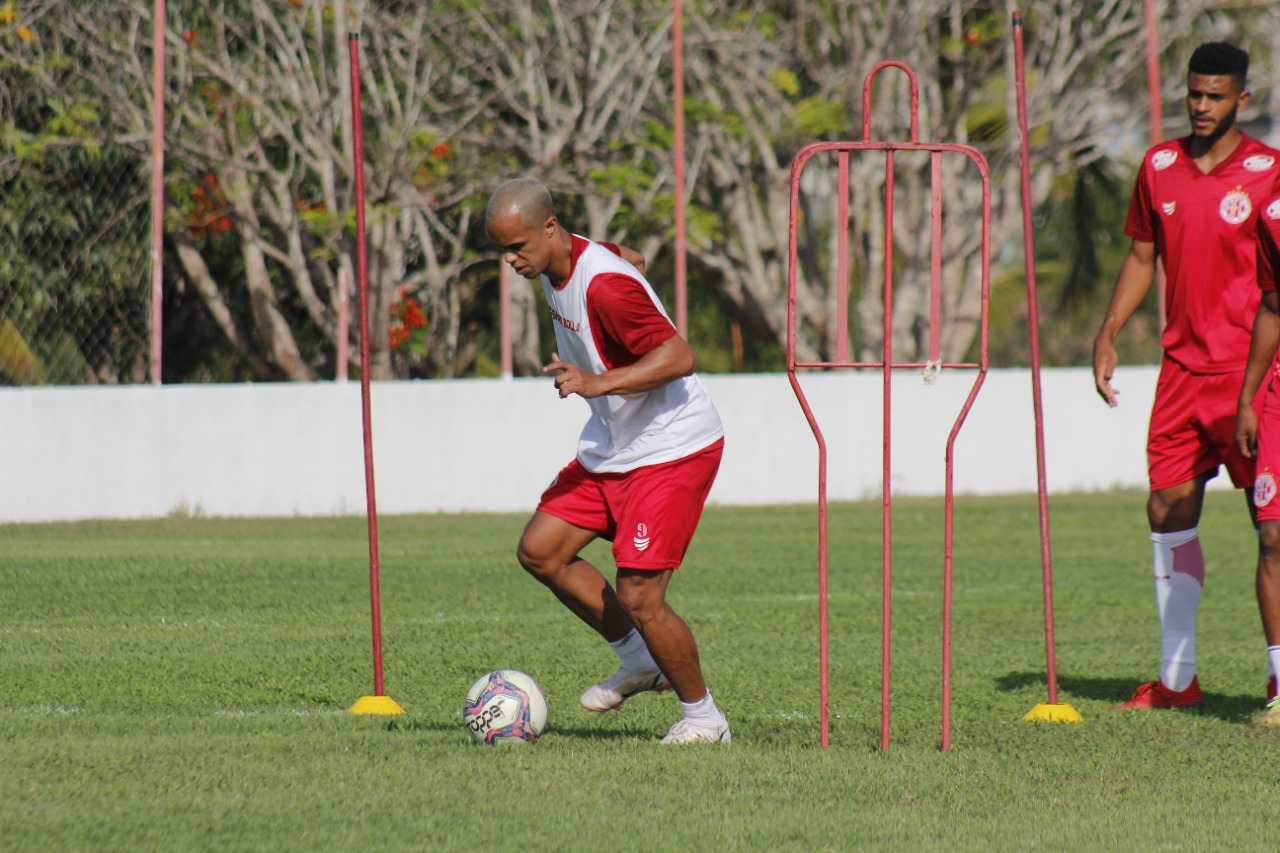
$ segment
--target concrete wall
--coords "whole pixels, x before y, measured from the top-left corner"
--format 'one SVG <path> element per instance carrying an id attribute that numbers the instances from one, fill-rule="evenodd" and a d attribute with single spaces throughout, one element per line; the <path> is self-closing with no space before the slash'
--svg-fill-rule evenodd
<path id="1" fill-rule="evenodd" d="M 0 389 L 0 521 L 146 517 L 178 512 L 255 516 L 363 513 L 364 504 L 359 385 L 318 383 L 267 385 Z M 385 513 L 474 510 L 529 510 L 559 467 L 571 458 L 587 408 L 580 399 L 559 400 L 548 380 L 529 379 L 376 383 L 372 392 L 378 507 Z M 1156 373 L 1154 366 L 1120 369 L 1114 382 L 1122 391 L 1122 407 L 1110 411 L 1096 396 L 1087 369 L 1048 369 L 1043 376 L 1050 489 L 1056 491 L 1145 488 L 1145 433 Z M 726 424 L 727 452 L 710 501 L 723 504 L 810 502 L 816 494 L 816 444 L 784 374 L 704 377 Z M 1035 490 L 1034 448 L 1028 371 L 991 371 L 957 443 L 955 486 L 958 493 L 1009 493 Z M 808 374 L 801 379 L 830 444 L 830 498 L 859 499 L 880 494 L 881 390 L 879 374 Z M 901 372 L 893 381 L 893 487 L 898 494 L 941 494 L 945 438 L 975 375 L 959 371 L 926 385 L 916 373 Z"/>

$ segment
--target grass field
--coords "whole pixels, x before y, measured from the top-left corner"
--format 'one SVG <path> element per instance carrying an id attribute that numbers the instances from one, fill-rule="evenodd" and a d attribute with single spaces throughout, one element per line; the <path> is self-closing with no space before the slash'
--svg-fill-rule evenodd
<path id="1" fill-rule="evenodd" d="M 672 696 L 638 696 L 621 713 L 597 717 L 576 709 L 579 690 L 613 669 L 612 654 L 517 568 L 511 555 L 524 518 L 500 514 L 384 518 L 382 546 L 387 688 L 409 713 L 393 722 L 351 718 L 341 711 L 370 687 L 366 546 L 362 519 L 217 520 L 0 526 L 0 849 L 539 849 L 1274 849 L 1280 735 L 1249 723 L 1262 704 L 1265 652 L 1251 591 L 1254 542 L 1238 494 L 1211 493 L 1201 530 L 1210 569 L 1200 619 L 1200 674 L 1209 702 L 1204 713 L 1115 714 L 1107 708 L 1156 671 L 1157 643 L 1142 495 L 1062 496 L 1052 503 L 1062 696 L 1086 716 L 1083 726 L 1037 726 L 1019 719 L 1045 692 L 1035 499 L 960 499 L 957 518 L 954 745 L 950 755 L 938 751 L 940 503 L 903 500 L 897 510 L 893 744 L 879 753 L 879 505 L 838 505 L 832 516 L 832 748 L 817 749 L 815 512 L 807 507 L 709 510 L 672 595 L 699 637 L 707 678 L 734 728 L 732 746 L 671 750 L 655 743 L 678 713 Z M 525 669 L 542 681 L 552 710 L 549 732 L 532 748 L 497 750 L 473 746 L 458 717 L 465 690 L 478 675 L 498 666 Z M 610 566 L 605 546 L 589 552 Z"/>

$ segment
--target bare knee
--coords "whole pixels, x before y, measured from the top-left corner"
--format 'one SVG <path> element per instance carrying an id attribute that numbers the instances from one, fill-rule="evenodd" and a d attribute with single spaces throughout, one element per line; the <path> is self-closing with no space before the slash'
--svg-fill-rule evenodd
<path id="1" fill-rule="evenodd" d="M 1259 524 L 1258 534 L 1260 563 L 1272 572 L 1280 572 L 1280 521 L 1264 521 Z"/>
<path id="2" fill-rule="evenodd" d="M 553 577 L 566 566 L 568 562 L 554 550 L 541 547 L 534 538 L 526 535 L 521 538 L 518 545 L 516 554 L 518 562 L 530 574 L 541 581 L 546 581 Z"/>
<path id="3" fill-rule="evenodd" d="M 620 605 L 636 625 L 642 627 L 660 616 L 665 606 L 665 600 L 660 590 L 647 585 L 627 584 L 620 584 L 617 593 Z"/>
<path id="4" fill-rule="evenodd" d="M 1187 530 L 1197 526 L 1199 519 L 1203 497 L 1203 484 L 1198 481 L 1193 481 L 1177 487 L 1150 492 L 1147 507 L 1150 529 L 1154 532 L 1166 533 Z"/>

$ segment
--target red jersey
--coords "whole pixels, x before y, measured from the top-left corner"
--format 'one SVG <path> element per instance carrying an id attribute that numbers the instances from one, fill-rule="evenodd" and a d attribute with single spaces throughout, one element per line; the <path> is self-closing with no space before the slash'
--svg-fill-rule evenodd
<path id="1" fill-rule="evenodd" d="M 1247 361 L 1254 317 L 1260 297 L 1257 282 L 1256 235 L 1258 214 L 1264 201 L 1272 197 L 1280 171 L 1280 152 L 1243 134 L 1235 150 L 1208 173 L 1203 173 L 1190 154 L 1191 136 L 1159 144 L 1147 151 L 1135 185 L 1124 232 L 1137 241 L 1153 242 L 1165 268 L 1167 325 L 1161 338 L 1165 354 L 1191 372 L 1209 374 L 1242 371 Z"/>
<path id="2" fill-rule="evenodd" d="M 1257 258 L 1257 279 L 1260 290 L 1266 292 L 1276 291 L 1280 280 L 1280 193 L 1268 199 L 1262 213 L 1257 222 L 1258 251 Z"/>

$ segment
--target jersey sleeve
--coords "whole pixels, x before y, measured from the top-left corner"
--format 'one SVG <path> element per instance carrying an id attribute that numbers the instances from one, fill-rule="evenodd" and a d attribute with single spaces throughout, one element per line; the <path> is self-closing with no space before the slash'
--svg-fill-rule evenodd
<path id="1" fill-rule="evenodd" d="M 671 323 L 658 309 L 643 286 L 635 278 L 619 273 L 606 273 L 592 280 L 587 297 L 589 321 L 598 335 L 604 335 L 602 352 L 618 349 L 624 350 L 634 361 L 677 334 Z"/>
<path id="2" fill-rule="evenodd" d="M 1280 196 L 1276 196 L 1265 209 L 1269 212 L 1258 217 L 1257 280 L 1259 288 L 1264 292 L 1275 292 L 1278 287 L 1277 279 L 1280 275 L 1280 219 L 1273 219 L 1268 213 L 1280 203 Z"/>
<path id="3" fill-rule="evenodd" d="M 1152 216 L 1153 210 L 1149 185 L 1147 159 L 1144 158 L 1143 166 L 1139 171 L 1131 197 L 1124 233 L 1138 242 L 1154 242 L 1155 238 Z"/>
<path id="4" fill-rule="evenodd" d="M 621 249 L 619 245 L 615 243 L 602 241 L 597 244 L 607 249 L 614 254 L 620 257 L 622 256 Z"/>

